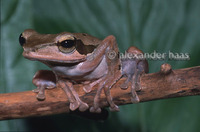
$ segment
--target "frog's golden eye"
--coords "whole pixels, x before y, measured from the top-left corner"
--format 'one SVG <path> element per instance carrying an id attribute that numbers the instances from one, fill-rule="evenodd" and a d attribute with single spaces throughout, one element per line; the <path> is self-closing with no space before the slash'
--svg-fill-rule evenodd
<path id="1" fill-rule="evenodd" d="M 66 53 L 71 53 L 75 51 L 75 40 L 65 40 L 63 41 L 58 43 L 58 47 L 61 52 Z"/>
<path id="2" fill-rule="evenodd" d="M 26 41 L 27 40 L 23 37 L 22 33 L 21 33 L 19 37 L 19 42 L 22 47 L 25 43 Z"/>

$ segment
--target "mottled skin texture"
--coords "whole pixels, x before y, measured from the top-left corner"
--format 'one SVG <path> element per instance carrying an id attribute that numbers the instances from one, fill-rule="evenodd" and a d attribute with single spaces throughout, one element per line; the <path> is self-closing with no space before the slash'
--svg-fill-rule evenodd
<path id="1" fill-rule="evenodd" d="M 70 102 L 70 110 L 74 111 L 74 110 L 78 109 L 83 112 L 89 108 L 88 104 L 82 101 L 77 93 L 73 87 L 73 85 L 78 84 L 84 84 L 84 89 L 86 93 L 89 93 L 96 84 L 98 84 L 97 92 L 94 98 L 94 103 L 90 110 L 91 112 L 95 112 L 97 113 L 101 112 L 99 104 L 100 95 L 103 89 L 105 94 L 111 110 L 118 111 L 119 109 L 117 105 L 115 105 L 110 94 L 110 90 L 115 83 L 123 76 L 129 77 L 122 87 L 125 90 L 128 86 L 128 82 L 135 81 L 139 83 L 138 78 L 145 69 L 143 66 L 145 66 L 143 61 L 133 60 L 122 60 L 122 64 L 120 59 L 116 55 L 114 58 L 110 58 L 109 53 L 112 52 L 118 53 L 118 47 L 114 36 L 107 36 L 104 40 L 100 40 L 94 37 L 84 33 L 71 33 L 65 32 L 57 34 L 40 34 L 33 30 L 29 29 L 24 31 L 21 35 L 19 39 L 20 43 L 24 50 L 23 54 L 26 58 L 39 61 L 45 64 L 50 67 L 52 71 L 45 70 L 41 70 L 36 73 L 33 79 L 33 84 L 38 87 L 33 91 L 38 93 L 37 97 L 39 101 L 40 100 L 44 100 L 45 96 L 44 92 L 45 88 L 55 88 L 57 84 L 64 90 Z M 138 88 L 134 88 L 132 83 L 133 97 L 133 103 L 138 101 L 135 91 Z M 134 47 L 127 51 L 134 54 L 141 50 Z M 118 68 L 122 65 L 122 70 Z M 133 79 L 135 76 L 136 80 Z"/>

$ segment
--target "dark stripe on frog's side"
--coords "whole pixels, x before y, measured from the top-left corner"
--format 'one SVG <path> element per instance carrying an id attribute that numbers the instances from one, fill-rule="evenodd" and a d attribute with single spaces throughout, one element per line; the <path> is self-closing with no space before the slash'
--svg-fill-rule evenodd
<path id="1" fill-rule="evenodd" d="M 80 40 L 76 40 L 76 42 L 75 47 L 77 51 L 81 54 L 82 54 L 86 55 L 93 52 L 94 50 L 98 45 L 84 45 L 82 41 Z"/>

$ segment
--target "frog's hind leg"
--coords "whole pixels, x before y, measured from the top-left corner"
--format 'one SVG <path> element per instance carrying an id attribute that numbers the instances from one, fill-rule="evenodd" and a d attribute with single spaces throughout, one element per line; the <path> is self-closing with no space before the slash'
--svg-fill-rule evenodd
<path id="1" fill-rule="evenodd" d="M 146 73 L 148 73 L 148 70 L 149 69 L 145 68 L 145 66 L 148 67 L 147 65 L 149 64 L 145 61 L 140 61 L 137 66 L 137 72 L 135 76 L 136 77 L 135 82 L 136 91 L 140 91 L 142 89 L 141 86 L 140 80 L 141 76 L 145 74 Z"/>
<path id="2" fill-rule="evenodd" d="M 134 75 L 133 75 L 130 81 L 131 83 L 131 93 L 132 95 L 131 99 L 132 103 L 138 103 L 140 101 L 138 96 L 136 92 L 137 91 L 136 86 L 136 81 L 138 76 L 136 75 L 138 75 L 137 72 L 138 74 L 137 69 Z"/>
<path id="3" fill-rule="evenodd" d="M 56 86 L 56 79 L 55 75 L 52 71 L 48 70 L 41 70 L 37 72 L 36 73 L 34 76 L 32 81 L 33 83 L 37 88 L 34 90 L 32 91 L 38 93 L 36 97 L 37 99 L 41 101 L 45 99 L 45 88 L 50 89 L 55 88 Z"/>
<path id="4" fill-rule="evenodd" d="M 129 84 L 132 78 L 133 77 L 129 74 L 128 76 L 127 74 L 127 77 L 125 81 L 123 81 L 125 82 L 120 85 L 121 89 L 126 90 L 129 86 Z"/>
<path id="5" fill-rule="evenodd" d="M 137 91 L 140 89 L 138 87 L 138 90 L 136 84 L 136 80 L 137 80 L 139 76 L 138 75 L 137 69 L 133 70 L 136 72 L 130 72 L 126 73 L 127 78 L 126 79 L 124 82 L 120 87 L 122 88 L 120 89 L 126 90 L 129 86 L 130 83 L 131 87 L 131 92 L 132 96 L 131 99 L 132 103 L 138 103 L 139 101 L 139 99 L 136 92 Z"/>

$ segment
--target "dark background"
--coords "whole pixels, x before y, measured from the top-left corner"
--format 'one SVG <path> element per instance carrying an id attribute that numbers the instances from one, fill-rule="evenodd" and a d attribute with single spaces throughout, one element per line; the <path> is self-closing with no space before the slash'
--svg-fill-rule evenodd
<path id="1" fill-rule="evenodd" d="M 1 0 L 1 32 L 0 63 L 0 93 L 17 92 L 31 90 L 35 88 L 31 82 L 33 76 L 36 71 L 40 69 L 49 69 L 43 64 L 25 59 L 22 55 L 22 49 L 18 42 L 19 35 L 24 29 L 31 28 L 36 30 L 41 33 L 58 33 L 63 31 L 74 32 L 84 32 L 102 39 L 111 34 L 116 36 L 121 53 L 131 45 L 134 45 L 146 52 L 150 53 L 155 51 L 162 53 L 167 53 L 170 51 L 176 53 L 190 53 L 190 60 L 186 61 L 154 60 L 149 60 L 150 72 L 155 72 L 159 71 L 160 65 L 165 62 L 170 63 L 174 69 L 196 66 L 200 65 L 200 1 L 198 0 L 50 0 Z M 170 99 L 120 106 L 120 112 L 111 112 L 109 117 L 105 122 L 94 121 L 67 114 L 56 115 L 44 117 L 23 119 L 9 120 L 0 122 L 0 131 L 16 130 L 20 131 L 25 130 L 51 130 L 76 132 L 79 131 L 91 131 L 95 132 L 102 131 L 114 131 L 119 132 L 123 131 L 148 132 L 196 132 L 200 131 L 200 96 L 194 96 L 192 97 L 186 97 Z"/>

